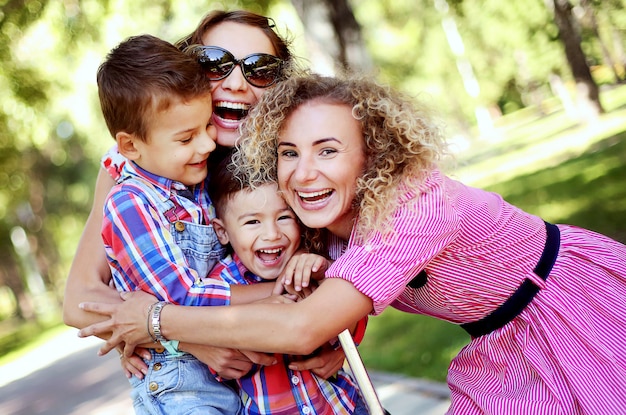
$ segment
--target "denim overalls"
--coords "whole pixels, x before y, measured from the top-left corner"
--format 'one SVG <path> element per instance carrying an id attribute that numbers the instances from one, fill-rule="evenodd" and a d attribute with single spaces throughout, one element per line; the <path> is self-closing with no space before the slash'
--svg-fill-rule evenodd
<path id="1" fill-rule="evenodd" d="M 152 360 L 148 361 L 148 372 L 142 381 L 134 376 L 129 380 L 133 388 L 131 395 L 136 415 L 157 415 L 170 414 L 235 415 L 241 412 L 241 401 L 238 393 L 227 384 L 218 382 L 209 370 L 207 366 L 188 353 L 181 353 L 177 356 L 167 352 L 163 347 L 149 349 L 152 355 Z M 162 216 L 163 223 L 169 223 L 170 231 L 175 241 L 182 249 L 189 266 L 197 271 L 200 278 L 206 277 L 212 268 L 225 254 L 225 249 L 219 242 L 212 226 L 177 220 L 183 208 L 170 199 L 166 199 L 149 184 L 138 178 L 129 178 L 133 184 L 141 188 L 146 196 Z"/>

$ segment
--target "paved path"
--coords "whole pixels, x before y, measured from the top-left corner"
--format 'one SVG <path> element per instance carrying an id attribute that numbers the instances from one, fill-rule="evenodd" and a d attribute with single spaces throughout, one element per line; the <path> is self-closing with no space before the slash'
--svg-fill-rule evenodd
<path id="1" fill-rule="evenodd" d="M 11 363 L 0 367 L 0 415 L 133 415 L 129 392 L 130 388 L 120 368 L 116 354 L 112 353 L 104 357 L 98 357 L 96 353 L 101 341 L 97 339 L 77 339 L 75 330 L 68 330 L 44 345 Z M 384 406 L 393 415 L 443 415 L 448 405 L 447 389 L 444 385 L 382 373 L 369 373 Z"/>

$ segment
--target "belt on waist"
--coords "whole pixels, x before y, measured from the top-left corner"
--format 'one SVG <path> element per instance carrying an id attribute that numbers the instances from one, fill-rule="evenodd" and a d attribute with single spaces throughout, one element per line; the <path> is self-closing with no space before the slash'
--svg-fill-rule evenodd
<path id="1" fill-rule="evenodd" d="M 460 325 L 473 337 L 480 337 L 502 327 L 512 320 L 521 313 L 532 300 L 538 292 L 540 288 L 529 279 L 525 279 L 515 292 L 499 307 L 491 313 L 477 321 Z M 545 222 L 547 235 L 543 252 L 533 272 L 545 281 L 550 273 L 558 255 L 560 244 L 560 234 L 558 226 Z"/>

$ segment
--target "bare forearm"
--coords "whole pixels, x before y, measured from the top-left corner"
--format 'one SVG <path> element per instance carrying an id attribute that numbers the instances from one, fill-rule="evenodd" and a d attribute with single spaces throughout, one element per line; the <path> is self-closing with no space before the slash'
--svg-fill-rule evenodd
<path id="1" fill-rule="evenodd" d="M 249 304 L 250 303 L 267 298 L 272 294 L 272 290 L 274 286 L 274 282 L 269 282 L 265 283 L 261 283 L 249 285 L 231 285 L 231 305 Z"/>
<path id="2" fill-rule="evenodd" d="M 341 280 L 326 282 L 307 299 L 294 304 L 257 304 L 223 307 L 180 307 L 168 306 L 163 309 L 161 317 L 161 327 L 165 337 L 201 344 L 250 350 L 307 355 L 367 314 L 372 308 L 371 300 L 359 293 L 351 284 Z"/>
<path id="3" fill-rule="evenodd" d="M 105 171 L 101 170 L 97 180 L 92 209 L 78 244 L 76 252 L 66 283 L 63 307 L 63 316 L 65 324 L 79 328 L 82 328 L 95 322 L 102 321 L 103 317 L 96 314 L 86 312 L 78 308 L 79 303 L 89 301 L 97 301 L 111 303 L 121 302 L 117 291 L 108 285 L 111 276 L 100 232 L 102 221 L 102 209 L 105 198 L 114 183 Z"/>

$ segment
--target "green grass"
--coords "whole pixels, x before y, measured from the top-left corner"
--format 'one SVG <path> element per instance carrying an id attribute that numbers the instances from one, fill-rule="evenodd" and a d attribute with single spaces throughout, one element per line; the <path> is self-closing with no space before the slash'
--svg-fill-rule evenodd
<path id="1" fill-rule="evenodd" d="M 63 331 L 69 329 L 57 318 L 44 322 L 46 323 L 29 322 L 17 324 L 11 321 L 3 321 L 0 327 L 0 366 L 17 358 L 34 348 L 42 344 Z"/>

